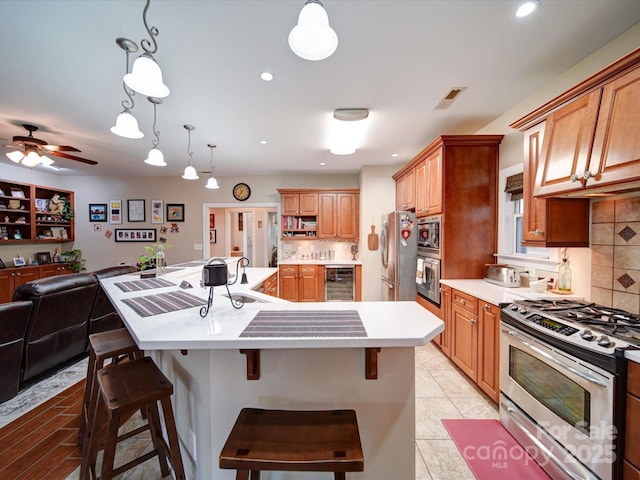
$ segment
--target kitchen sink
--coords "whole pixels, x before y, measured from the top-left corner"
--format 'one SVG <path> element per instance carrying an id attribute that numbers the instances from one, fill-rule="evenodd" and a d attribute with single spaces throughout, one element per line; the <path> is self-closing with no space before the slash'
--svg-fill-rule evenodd
<path id="1" fill-rule="evenodd" d="M 243 294 L 232 294 L 231 297 L 234 300 L 240 300 L 244 302 L 245 303 L 266 303 L 264 300 L 251 296 Z M 230 296 L 225 294 L 224 297 L 229 298 L 229 297 Z"/>

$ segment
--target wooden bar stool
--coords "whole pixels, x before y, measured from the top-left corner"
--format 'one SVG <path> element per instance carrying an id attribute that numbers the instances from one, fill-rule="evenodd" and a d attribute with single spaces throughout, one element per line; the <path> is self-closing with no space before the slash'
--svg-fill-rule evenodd
<path id="1" fill-rule="evenodd" d="M 220 469 L 237 469 L 236 480 L 248 480 L 251 472 L 251 480 L 259 480 L 261 471 L 296 471 L 333 472 L 335 480 L 345 480 L 345 472 L 364 472 L 364 462 L 355 410 L 303 411 L 271 410 L 243 408 L 220 454 L 219 463 Z"/>
<path id="2" fill-rule="evenodd" d="M 170 462 L 177 480 L 184 480 L 185 477 L 171 402 L 173 386 L 149 357 L 142 358 L 101 369 L 97 373 L 99 396 L 92 425 L 88 428 L 83 449 L 80 480 L 96 479 L 96 462 L 101 439 L 101 426 L 106 423 L 106 430 L 100 479 L 107 480 L 152 458 L 157 456 L 163 478 L 170 473 L 167 460 Z M 115 467 L 114 462 L 117 442 L 147 430 L 150 431 L 154 449 L 123 465 Z M 146 410 L 147 422 L 143 426 L 119 436 L 118 431 L 122 424 L 134 413 L 141 409 Z M 158 401 L 161 405 L 168 439 L 164 438 L 159 416 Z"/>
<path id="3" fill-rule="evenodd" d="M 112 364 L 116 364 L 125 358 L 130 360 L 143 357 L 143 352 L 139 349 L 134 340 L 126 328 L 121 328 L 93 334 L 89 336 L 90 353 L 87 370 L 87 374 L 81 411 L 77 445 L 82 447 L 87 430 L 87 425 L 91 425 L 96 406 L 98 391 L 96 379 L 96 372 L 104 367 L 105 363 L 110 359 Z"/>

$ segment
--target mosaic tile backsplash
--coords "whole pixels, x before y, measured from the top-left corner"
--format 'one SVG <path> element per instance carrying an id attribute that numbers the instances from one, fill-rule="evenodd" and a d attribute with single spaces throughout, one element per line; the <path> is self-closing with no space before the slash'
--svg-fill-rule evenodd
<path id="1" fill-rule="evenodd" d="M 640 313 L 640 197 L 598 201 L 592 202 L 591 248 L 592 252 L 591 287 L 591 300 L 595 303 L 625 310 L 636 314 Z"/>

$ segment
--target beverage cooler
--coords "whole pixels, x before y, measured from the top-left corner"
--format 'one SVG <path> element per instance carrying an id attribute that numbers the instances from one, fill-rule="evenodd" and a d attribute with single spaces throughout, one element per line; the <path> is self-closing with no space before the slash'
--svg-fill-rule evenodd
<path id="1" fill-rule="evenodd" d="M 325 265 L 325 301 L 355 301 L 355 286 L 354 275 L 355 267 L 352 265 Z"/>

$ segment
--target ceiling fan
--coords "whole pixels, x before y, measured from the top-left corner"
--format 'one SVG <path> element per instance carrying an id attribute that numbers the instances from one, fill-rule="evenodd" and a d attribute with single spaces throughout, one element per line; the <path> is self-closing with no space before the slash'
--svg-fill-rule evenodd
<path id="1" fill-rule="evenodd" d="M 50 145 L 45 141 L 33 136 L 33 132 L 37 131 L 39 127 L 29 124 L 23 124 L 23 127 L 29 132 L 28 136 L 14 136 L 12 144 L 3 145 L 4 147 L 18 149 L 6 154 L 9 159 L 16 163 L 22 162 L 25 166 L 33 167 L 41 163 L 48 166 L 55 162 L 47 156 L 50 155 L 77 161 L 91 165 L 97 165 L 97 161 L 87 159 L 66 153 L 64 152 L 80 152 L 80 150 L 72 146 L 56 145 Z"/>

